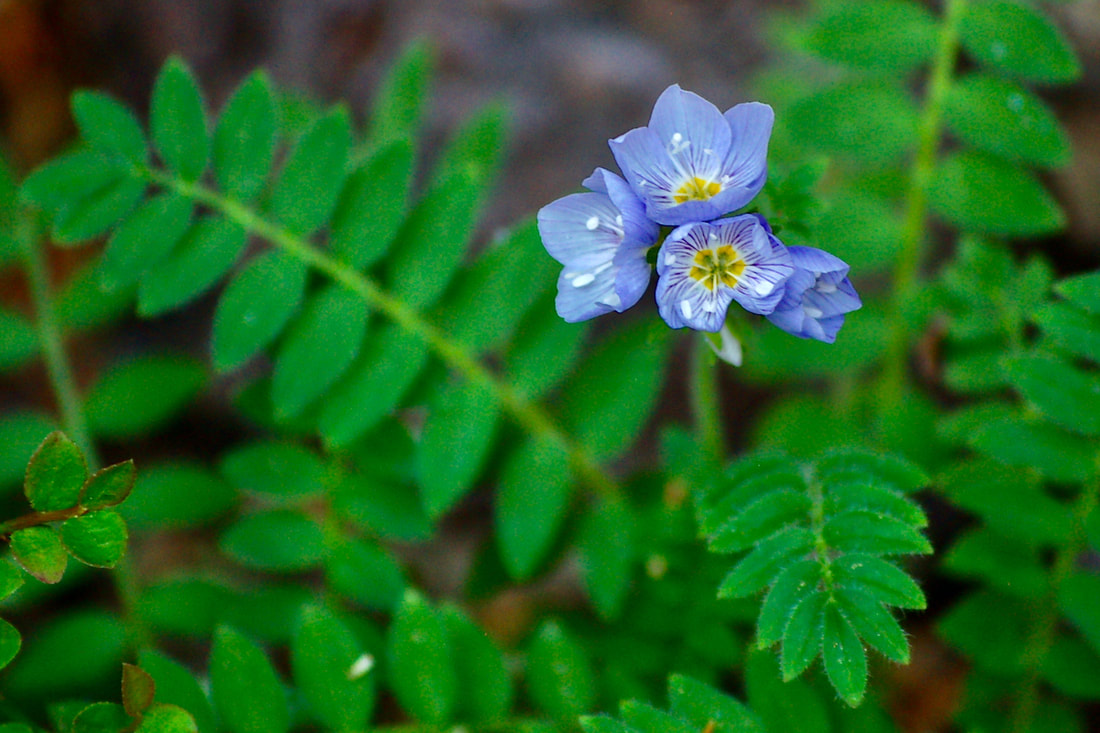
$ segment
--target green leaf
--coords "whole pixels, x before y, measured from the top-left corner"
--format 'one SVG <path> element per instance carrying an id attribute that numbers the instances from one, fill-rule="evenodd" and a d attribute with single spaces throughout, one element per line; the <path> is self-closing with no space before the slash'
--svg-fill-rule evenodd
<path id="1" fill-rule="evenodd" d="M 96 510 L 120 504 L 130 495 L 136 479 L 136 469 L 132 459 L 124 462 L 106 467 L 96 472 L 85 481 L 79 504 L 90 510 Z"/>
<path id="2" fill-rule="evenodd" d="M 338 545 L 329 550 L 325 558 L 325 568 L 326 580 L 333 591 L 369 608 L 388 612 L 394 610 L 400 602 L 407 586 L 403 571 L 393 556 L 382 547 L 368 542 L 345 537 Z"/>
<path id="3" fill-rule="evenodd" d="M 975 449 L 1007 465 L 1034 468 L 1048 478 L 1058 481 L 1083 482 L 1093 475 L 1095 447 L 1092 442 L 1044 422 L 1026 422 L 1017 416 L 1013 419 L 990 421 L 976 427 L 967 441 Z"/>
<path id="4" fill-rule="evenodd" d="M 1045 570 L 1040 562 L 1036 548 L 1020 542 L 1016 539 L 988 527 L 981 527 L 967 532 L 954 543 L 943 560 L 943 567 L 952 574 L 960 577 L 981 580 L 994 590 L 1021 598 L 1041 596 L 1047 589 L 1048 584 Z"/>
<path id="5" fill-rule="evenodd" d="M 809 596 L 816 593 L 822 570 L 821 564 L 815 560 L 806 560 L 799 561 L 786 567 L 777 575 L 768 592 L 761 607 L 757 628 L 757 646 L 762 649 L 771 646 L 782 639 L 792 611 Z"/>
<path id="6" fill-rule="evenodd" d="M 129 215 L 144 197 L 147 183 L 135 178 L 124 178 L 92 193 L 88 197 L 65 206 L 58 210 L 53 221 L 53 238 L 58 245 L 77 244 L 99 236 Z"/>
<path id="7" fill-rule="evenodd" d="M 272 664 L 259 646 L 231 627 L 221 626 L 214 633 L 209 672 L 212 697 L 222 723 L 232 733 L 284 733 L 290 729 L 290 717 L 286 697 Z"/>
<path id="8" fill-rule="evenodd" d="M 634 700 L 627 700 L 620 703 L 620 713 L 626 723 L 634 729 L 646 733 L 697 733 L 696 729 L 685 721 L 645 703 Z"/>
<path id="9" fill-rule="evenodd" d="M 780 664 L 783 681 L 789 682 L 806 670 L 822 650 L 822 637 L 824 629 L 824 612 L 829 597 L 821 591 L 806 595 L 798 605 L 789 611 L 789 619 L 783 631 Z"/>
<path id="10" fill-rule="evenodd" d="M 330 236 L 331 253 L 358 270 L 374 263 L 387 252 L 403 221 L 414 170 L 414 156 L 411 144 L 406 139 L 398 139 L 378 150 L 349 176 L 339 197 L 333 214 Z"/>
<path id="11" fill-rule="evenodd" d="M 572 496 L 571 474 L 568 456 L 560 446 L 547 440 L 534 440 L 526 443 L 513 454 L 503 468 L 495 504 L 494 524 L 497 543 L 503 561 L 510 575 L 517 580 L 527 579 L 538 568 L 556 537 Z"/>
<path id="12" fill-rule="evenodd" d="M 628 448 L 637 438 L 656 403 L 664 377 L 668 351 L 672 343 L 669 330 L 655 320 L 643 319 L 615 331 L 603 340 L 587 357 L 563 388 L 560 409 L 563 421 L 573 435 L 595 455 L 610 459 Z"/>
<path id="13" fill-rule="evenodd" d="M 454 339 L 463 343 L 476 353 L 483 353 L 506 343 L 525 314 L 554 281 L 558 265 L 546 254 L 534 220 L 528 220 L 514 229 L 509 235 L 495 242 L 460 279 L 455 289 L 445 300 L 439 315 L 439 327 Z"/>
<path id="14" fill-rule="evenodd" d="M 130 287 L 111 290 L 104 286 L 100 268 L 102 260 L 93 260 L 86 266 L 80 269 L 65 284 L 56 296 L 55 305 L 56 316 L 66 331 L 75 332 L 97 329 L 115 323 L 131 313 L 134 301 L 135 288 Z"/>
<path id="15" fill-rule="evenodd" d="M 362 647 L 352 632 L 330 610 L 317 606 L 306 606 L 299 617 L 290 648 L 294 683 L 307 702 L 314 716 L 327 727 L 336 730 L 365 730 L 375 703 L 374 676 L 367 671 L 359 674 L 357 664 L 364 654 Z"/>
<path id="16" fill-rule="evenodd" d="M 117 512 L 108 509 L 91 513 L 65 521 L 60 528 L 61 540 L 70 554 L 82 563 L 95 567 L 109 568 L 114 567 L 125 553 L 128 536 L 125 522 Z"/>
<path id="17" fill-rule="evenodd" d="M 144 467 L 136 481 L 132 494 L 121 507 L 122 513 L 132 526 L 171 529 L 206 525 L 230 511 L 236 503 L 237 497 L 231 486 L 212 471 L 200 464 L 186 461 Z"/>
<path id="18" fill-rule="evenodd" d="M 1090 313 L 1084 312 L 1069 303 L 1061 302 L 1051 302 L 1043 306 L 1034 316 L 1034 320 L 1042 329 L 1046 338 L 1059 347 L 1077 355 L 1087 358 L 1096 363 L 1100 363 L 1100 318 Z"/>
<path id="19" fill-rule="evenodd" d="M 670 708 L 671 712 L 679 717 L 692 723 L 698 730 L 702 730 L 712 721 L 716 724 L 715 733 L 765 733 L 762 725 L 756 715 L 735 699 L 711 687 L 684 675 L 675 674 L 669 677 L 668 689 Z"/>
<path id="20" fill-rule="evenodd" d="M 122 706 L 116 703 L 101 702 L 89 705 L 79 712 L 72 724 L 72 733 L 127 733 L 132 726 L 133 721 Z"/>
<path id="21" fill-rule="evenodd" d="M 48 212 L 55 212 L 65 207 L 73 206 L 100 191 L 124 179 L 127 174 L 122 162 L 104 155 L 100 152 L 86 149 L 78 149 L 53 159 L 37 169 L 25 179 L 21 188 L 21 197 Z"/>
<path id="22" fill-rule="evenodd" d="M 5 671 L 5 696 L 10 699 L 44 701 L 76 696 L 86 699 L 103 692 L 104 680 L 110 681 L 110 687 L 117 691 L 119 670 L 127 644 L 126 628 L 119 618 L 100 610 L 67 611 L 37 625 L 33 635 L 29 635 L 19 656 Z"/>
<path id="23" fill-rule="evenodd" d="M 1037 354 L 1012 357 L 1005 361 L 1004 367 L 1015 388 L 1042 414 L 1053 422 L 1069 430 L 1091 436 L 1100 435 L 1100 379 L 1094 374 L 1087 374 L 1060 359 Z"/>
<path id="24" fill-rule="evenodd" d="M 253 258 L 244 269 L 233 278 L 220 298 L 214 318 L 212 340 L 213 365 L 218 371 L 225 372 L 241 366 L 275 339 L 298 309 L 304 296 L 308 271 L 304 263 L 285 252 L 272 250 Z"/>
<path id="25" fill-rule="evenodd" d="M 867 670 L 866 654 L 855 630 L 836 604 L 830 603 L 825 607 L 823 647 L 822 652 L 826 673 L 832 685 L 848 705 L 854 707 L 861 703 L 866 690 Z"/>
<path id="26" fill-rule="evenodd" d="M 637 733 L 637 731 L 624 723 L 605 714 L 599 715 L 583 715 L 579 717 L 579 722 L 582 730 L 586 733 Z"/>
<path id="27" fill-rule="evenodd" d="M 877 554 L 925 554 L 933 552 L 931 545 L 918 529 L 894 517 L 870 511 L 855 510 L 843 512 L 829 518 L 823 529 L 823 536 L 830 547 L 841 551 Z"/>
<path id="28" fill-rule="evenodd" d="M 408 45 L 390 69 L 375 95 L 371 113 L 371 121 L 369 139 L 377 146 L 401 137 L 414 137 L 418 130 L 432 72 L 432 53 L 427 41 L 420 40 Z"/>
<path id="29" fill-rule="evenodd" d="M 789 524 L 805 523 L 813 505 L 807 493 L 794 490 L 780 490 L 765 493 L 744 507 L 710 537 L 710 547 L 713 552 L 728 553 L 746 550 Z"/>
<path id="30" fill-rule="evenodd" d="M 197 222 L 183 238 L 169 257 L 144 275 L 141 279 L 138 294 L 138 313 L 147 319 L 179 307 L 194 299 L 211 287 L 231 269 L 245 249 L 247 238 L 244 230 L 228 220 L 215 217 L 204 217 Z"/>
<path id="31" fill-rule="evenodd" d="M 791 527 L 775 534 L 759 543 L 735 567 L 724 579 L 719 589 L 719 597 L 736 598 L 750 595 L 766 587 L 785 566 L 810 550 L 813 546 L 814 540 L 813 533 L 803 527 Z"/>
<path id="32" fill-rule="evenodd" d="M 312 402 L 322 395 L 351 365 L 359 352 L 367 326 L 368 311 L 366 302 L 339 284 L 332 284 L 313 297 L 290 327 L 280 347 L 274 368 L 272 383 L 272 400 L 277 414 L 283 417 L 297 416 Z"/>
<path id="33" fill-rule="evenodd" d="M 94 384 L 86 397 L 85 410 L 90 427 L 94 435 L 106 438 L 132 437 L 153 432 L 177 416 L 206 385 L 206 369 L 197 361 L 178 355 L 147 355 L 115 366 Z"/>
<path id="34" fill-rule="evenodd" d="M 1070 159 L 1069 138 L 1054 114 L 1044 102 L 1026 89 L 1015 84 L 986 74 L 974 73 L 958 79 L 951 85 L 946 102 L 945 118 L 952 131 L 964 142 L 1006 159 L 1039 165 L 1054 167 L 1066 165 Z"/>
<path id="35" fill-rule="evenodd" d="M 63 576 L 67 561 L 67 554 L 56 532 L 48 526 L 35 526 L 13 532 L 10 537 L 10 547 L 16 562 L 25 570 L 43 583 L 52 584 L 59 582 Z"/>
<path id="36" fill-rule="evenodd" d="M 71 103 L 74 118 L 82 138 L 92 147 L 121 156 L 131 163 L 142 165 L 146 163 L 148 153 L 143 129 L 131 110 L 107 94 L 81 89 L 73 94 Z"/>
<path id="37" fill-rule="evenodd" d="M 1074 304 L 1094 314 L 1100 314 L 1100 271 L 1091 273 L 1079 275 L 1062 280 L 1054 287 L 1057 293 Z"/>
<path id="38" fill-rule="evenodd" d="M 834 595 L 838 609 L 860 637 L 890 660 L 900 664 L 908 664 L 910 656 L 908 643 L 905 634 L 896 619 L 883 606 L 881 602 L 872 596 L 850 587 L 839 586 Z"/>
<path id="39" fill-rule="evenodd" d="M 13 411 L 7 413 L 0 421 L 0 487 L 6 489 L 15 484 L 23 482 L 29 461 L 42 442 L 44 437 L 54 429 L 52 420 L 46 416 L 38 413 L 25 411 Z"/>
<path id="40" fill-rule="evenodd" d="M 409 591 L 397 612 L 389 634 L 389 678 L 398 700 L 405 710 L 420 721 L 437 726 L 443 725 L 451 719 L 458 702 L 458 679 L 453 658 L 453 650 L 443 617 L 415 592 Z"/>
<path id="41" fill-rule="evenodd" d="M 527 682 L 531 697 L 536 705 L 552 717 L 563 720 L 572 719 L 592 708 L 596 697 L 595 682 L 590 660 L 583 646 L 570 636 L 560 622 L 548 620 L 541 623 L 535 633 L 527 654 Z"/>
<path id="42" fill-rule="evenodd" d="M 950 155 L 941 165 L 930 188 L 929 199 L 934 210 L 949 222 L 963 229 L 997 235 L 1025 237 L 1052 233 L 1065 227 L 1065 215 L 1057 203 L 1033 175 L 1005 161 L 974 150 Z"/>
<path id="43" fill-rule="evenodd" d="M 428 359 L 428 349 L 421 338 L 392 323 L 384 323 L 365 337 L 360 357 L 349 369 L 344 378 L 333 387 L 323 400 L 319 422 L 320 431 L 329 447 L 342 447 L 351 443 L 380 421 L 398 405 Z"/>
<path id="44" fill-rule="evenodd" d="M 339 106 L 313 123 L 297 141 L 277 179 L 267 209 L 290 231 L 305 236 L 315 231 L 328 221 L 346 177 L 351 139 L 351 122 L 347 109 Z"/>
<path id="45" fill-rule="evenodd" d="M 14 563 L 9 560 L 2 560 L 0 563 L 0 601 L 9 597 L 24 584 L 24 576 L 22 572 Z"/>
<path id="46" fill-rule="evenodd" d="M 108 241 L 99 270 L 101 285 L 107 290 L 116 290 L 137 283 L 144 274 L 161 263 L 183 238 L 190 226 L 193 206 L 189 200 L 175 193 L 165 193 L 152 198 L 143 204 L 120 225 Z"/>
<path id="47" fill-rule="evenodd" d="M 139 602 L 142 617 L 157 631 L 177 636 L 208 639 L 219 621 L 225 617 L 227 608 L 233 602 L 233 594 L 227 587 L 213 581 L 191 576 L 179 576 L 174 578 L 160 581 L 144 589 Z"/>
<path id="48" fill-rule="evenodd" d="M 262 191 L 274 159 L 278 124 L 274 96 L 270 79 L 264 71 L 257 71 L 249 76 L 236 90 L 221 112 L 213 137 L 213 157 L 215 174 L 219 187 L 229 196 L 243 202 L 253 201 Z"/>
<path id="49" fill-rule="evenodd" d="M 1081 66 L 1069 43 L 1058 29 L 1037 10 L 1019 3 L 1000 0 L 988 0 L 984 2 L 968 4 L 960 26 L 960 39 L 967 52 L 982 64 L 1004 74 L 1032 82 L 1058 84 L 1073 82 L 1081 76 Z"/>
<path id="50" fill-rule="evenodd" d="M 454 653 L 453 658 L 459 683 L 459 692 L 455 717 L 465 721 L 484 723 L 498 722 L 504 720 L 510 708 L 513 692 L 512 680 L 507 667 L 504 656 L 486 633 L 457 607 L 448 605 L 440 609 Z"/>
<path id="51" fill-rule="evenodd" d="M 187 710 L 177 706 L 158 703 L 148 710 L 142 718 L 140 724 L 134 733 L 198 733 L 199 729 L 194 718 Z"/>
<path id="52" fill-rule="evenodd" d="M 1093 572 L 1078 570 L 1067 577 L 1059 590 L 1058 601 L 1062 610 L 1082 634 L 1095 652 L 1100 653 L 1100 613 L 1095 602 L 1100 592 L 1100 577 Z"/>
<path id="53" fill-rule="evenodd" d="M 19 248 L 15 236 L 15 227 L 18 193 L 15 178 L 10 162 L 0 150 L 0 269 L 19 256 Z"/>
<path id="54" fill-rule="evenodd" d="M 1026 601 L 1019 601 L 984 588 L 973 593 L 950 609 L 938 622 L 938 634 L 969 659 L 979 668 L 1003 676 L 1023 673 L 1022 649 L 1033 622 Z"/>
<path id="55" fill-rule="evenodd" d="M 87 474 L 87 468 L 84 457 L 79 447 L 60 431 L 54 431 L 46 437 L 32 456 L 27 466 L 24 487 L 25 494 L 30 504 L 36 511 L 45 512 L 68 509 L 77 505 Z"/>
<path id="56" fill-rule="evenodd" d="M 589 329 L 589 323 L 569 324 L 562 320 L 554 310 L 554 293 L 547 293 L 536 302 L 516 328 L 516 334 L 504 356 L 507 380 L 520 392 L 534 399 L 542 396 L 562 380 L 580 357 Z"/>
<path id="57" fill-rule="evenodd" d="M 833 10 L 814 25 L 806 40 L 808 48 L 824 58 L 857 68 L 879 71 L 906 72 L 922 65 L 931 59 L 935 46 L 937 34 L 936 20 L 925 8 L 909 0 L 880 0 L 872 3 L 841 4 L 832 6 Z"/>
<path id="58" fill-rule="evenodd" d="M 831 207 L 821 215 L 818 230 L 829 233 L 828 250 L 846 262 L 856 271 L 879 271 L 889 268 L 896 260 L 903 240 L 901 220 L 896 202 L 882 196 L 873 194 L 860 188 L 855 187 L 833 195 Z"/>
<path id="59" fill-rule="evenodd" d="M 601 617 L 607 620 L 615 619 L 620 615 L 630 584 L 635 557 L 634 537 L 636 520 L 630 506 L 621 498 L 597 499 L 583 518 L 577 543 L 580 554 L 580 567 L 585 588 Z"/>
<path id="60" fill-rule="evenodd" d="M 210 149 L 205 109 L 200 90 L 191 72 L 179 57 L 172 57 L 163 67 L 155 83 L 152 95 L 150 114 L 150 126 L 153 140 L 164 162 L 185 181 L 194 181 L 201 177 L 207 165 Z"/>
<path id="61" fill-rule="evenodd" d="M 884 80 L 860 81 L 842 83 L 811 95 L 792 106 L 785 122 L 791 134 L 808 146 L 821 152 L 834 154 L 876 166 L 892 163 L 900 158 L 916 144 L 917 112 L 911 97 L 897 83 Z"/>
<path id="62" fill-rule="evenodd" d="M 417 452 L 416 471 L 423 505 L 428 516 L 434 520 L 445 514 L 472 488 L 493 445 L 499 414 L 496 397 L 486 385 L 458 380 L 442 385 L 429 402 L 428 413 Z"/>
<path id="63" fill-rule="evenodd" d="M 156 684 L 156 697 L 160 702 L 178 706 L 187 711 L 193 716 L 200 733 L 215 733 L 216 729 L 213 709 L 204 691 L 192 673 L 184 666 L 156 650 L 148 649 L 140 651 L 138 657 L 141 667 L 152 676 Z"/>
<path id="64" fill-rule="evenodd" d="M 298 512 L 280 510 L 247 515 L 233 525 L 223 534 L 219 543 L 220 549 L 231 558 L 246 566 L 274 572 L 294 572 L 308 569 L 319 563 L 324 554 L 323 534 L 315 521 Z"/>
<path id="65" fill-rule="evenodd" d="M 902 608 L 922 610 L 926 607 L 925 597 L 916 582 L 896 566 L 887 561 L 872 555 L 857 553 L 848 553 L 836 559 L 832 565 L 834 576 L 839 584 L 852 584 L 859 589 L 870 593 L 880 601 L 887 604 Z"/>
<path id="66" fill-rule="evenodd" d="M 122 680 L 122 702 L 127 714 L 133 717 L 139 717 L 153 704 L 155 692 L 155 682 L 150 674 L 138 666 L 124 662 Z"/>
<path id="67" fill-rule="evenodd" d="M 230 483 L 239 490 L 256 492 L 277 499 L 295 499 L 317 495 L 325 489 L 326 466 L 315 453 L 297 444 L 278 442 L 254 442 L 235 449 L 222 457 L 221 472 Z"/>
<path id="68" fill-rule="evenodd" d="M 11 663 L 20 650 L 22 643 L 22 637 L 18 630 L 11 624 L 4 619 L 0 619 L 0 669 L 2 669 Z"/>
<path id="69" fill-rule="evenodd" d="M 13 370 L 23 365 L 37 354 L 39 348 L 38 337 L 33 325 L 28 319 L 0 307 L 0 372 L 5 372 Z"/>

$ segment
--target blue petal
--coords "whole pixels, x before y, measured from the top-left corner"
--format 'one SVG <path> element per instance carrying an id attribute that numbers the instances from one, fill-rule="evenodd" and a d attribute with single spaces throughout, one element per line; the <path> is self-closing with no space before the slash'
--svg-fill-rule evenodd
<path id="1" fill-rule="evenodd" d="M 648 287 L 652 274 L 652 267 L 646 259 L 647 248 L 632 248 L 623 246 L 618 250 L 613 261 L 613 266 L 615 270 L 615 293 L 618 298 L 618 304 L 615 308 L 617 312 L 622 312 L 636 304 L 644 294 Z"/>
<path id="2" fill-rule="evenodd" d="M 767 155 L 769 140 L 774 121 L 774 113 L 771 107 L 765 104 L 753 102 L 737 105 L 726 112 L 724 116 L 732 131 L 732 142 L 724 170 L 729 177 L 729 187 L 737 191 L 740 202 L 733 208 L 739 208 L 749 202 L 763 188 L 767 174 Z"/>
<path id="3" fill-rule="evenodd" d="M 615 291 L 615 273 L 610 267 L 594 276 L 591 280 L 579 279 L 584 276 L 565 268 L 559 277 L 557 285 L 558 291 L 555 301 L 556 312 L 566 321 L 572 323 L 586 320 L 616 310 L 613 304 L 617 302 L 618 297 Z"/>
<path id="4" fill-rule="evenodd" d="M 710 180 L 717 180 L 730 147 L 732 135 L 729 125 L 715 106 L 696 94 L 683 90 L 677 85 L 672 85 L 662 93 L 655 104 L 649 126 L 678 168 L 690 175 Z"/>
<path id="5" fill-rule="evenodd" d="M 733 299 L 750 312 L 760 314 L 772 313 L 784 297 L 786 282 L 795 271 L 788 249 L 760 224 L 758 217 L 750 214 L 733 217 L 716 223 L 723 229 L 718 238 L 734 245 L 746 262 L 746 267 L 733 292 Z"/>
<path id="6" fill-rule="evenodd" d="M 538 212 L 537 221 L 543 244 L 551 256 L 564 265 L 582 269 L 598 266 L 602 262 L 610 262 L 621 241 L 621 235 L 612 224 L 620 214 L 607 195 L 596 193 L 580 193 L 566 196 L 545 206 Z"/>

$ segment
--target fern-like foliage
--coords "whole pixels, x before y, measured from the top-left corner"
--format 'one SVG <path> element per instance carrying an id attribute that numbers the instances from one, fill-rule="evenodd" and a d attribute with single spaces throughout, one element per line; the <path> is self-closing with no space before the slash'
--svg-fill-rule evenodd
<path id="1" fill-rule="evenodd" d="M 720 585 L 719 595 L 738 598 L 767 590 L 758 618 L 757 645 L 761 648 L 781 644 L 781 672 L 788 681 L 803 673 L 820 654 L 829 679 L 842 698 L 852 706 L 861 702 L 868 675 L 864 642 L 894 662 L 905 663 L 909 657 L 908 641 L 888 607 L 924 609 L 926 600 L 916 583 L 892 560 L 898 556 L 929 553 L 933 549 L 920 530 L 928 523 L 921 508 L 907 495 L 928 483 L 921 471 L 901 460 L 856 450 L 826 454 L 815 462 L 797 462 L 782 454 L 755 454 L 734 463 L 697 501 L 700 528 L 714 552 L 739 554 L 735 565 Z"/>

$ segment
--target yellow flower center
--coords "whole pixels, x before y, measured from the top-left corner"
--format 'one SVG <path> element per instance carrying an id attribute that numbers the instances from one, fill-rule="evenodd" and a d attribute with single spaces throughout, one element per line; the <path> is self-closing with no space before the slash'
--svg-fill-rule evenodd
<path id="1" fill-rule="evenodd" d="M 684 182 L 673 194 L 672 198 L 678 205 L 690 201 L 706 201 L 721 192 L 721 184 L 716 181 L 709 181 L 697 176 Z"/>
<path id="2" fill-rule="evenodd" d="M 717 250 L 709 249 L 699 250 L 694 257 L 694 265 L 689 272 L 690 277 L 701 282 L 709 291 L 714 291 L 720 282 L 730 288 L 734 287 L 745 269 L 746 264 L 737 251 L 730 245 L 722 245 Z"/>

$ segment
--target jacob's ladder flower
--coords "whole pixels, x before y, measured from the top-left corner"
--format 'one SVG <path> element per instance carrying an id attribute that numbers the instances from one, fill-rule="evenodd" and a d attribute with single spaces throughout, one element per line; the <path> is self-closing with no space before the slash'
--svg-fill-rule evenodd
<path id="1" fill-rule="evenodd" d="M 849 266 L 834 255 L 816 248 L 793 246 L 788 248 L 795 270 L 787 282 L 783 298 L 767 317 L 774 325 L 795 336 L 833 343 L 843 323 L 845 314 L 861 308 L 861 301 L 848 277 Z"/>
<path id="2" fill-rule="evenodd" d="M 583 184 L 591 192 L 572 194 L 542 207 L 537 217 L 539 231 L 544 245 L 550 255 L 563 265 L 555 303 L 558 314 L 567 322 L 580 322 L 612 311 L 621 312 L 637 303 L 647 288 L 651 274 L 651 266 L 646 260 L 646 252 L 657 240 L 659 226 L 645 216 L 644 205 L 622 178 L 600 167 Z"/>
<path id="3" fill-rule="evenodd" d="M 718 332 L 723 327 L 730 302 L 736 301 L 749 312 L 760 314 L 771 313 L 783 297 L 785 283 L 795 270 L 786 247 L 771 234 L 762 217 L 746 214 L 709 223 L 686 224 L 674 230 L 663 243 L 657 257 L 658 280 L 656 298 L 660 314 L 669 326 L 675 328 L 687 327 L 701 331 Z"/>
<path id="4" fill-rule="evenodd" d="M 661 224 L 675 225 L 712 220 L 741 208 L 759 193 L 765 182 L 767 170 L 766 156 L 774 115 L 770 106 L 760 103 L 740 103 L 723 114 L 712 103 L 673 84 L 661 94 L 656 103 L 648 126 L 632 130 L 608 142 L 613 154 L 629 184 L 644 202 L 648 217 Z"/>

